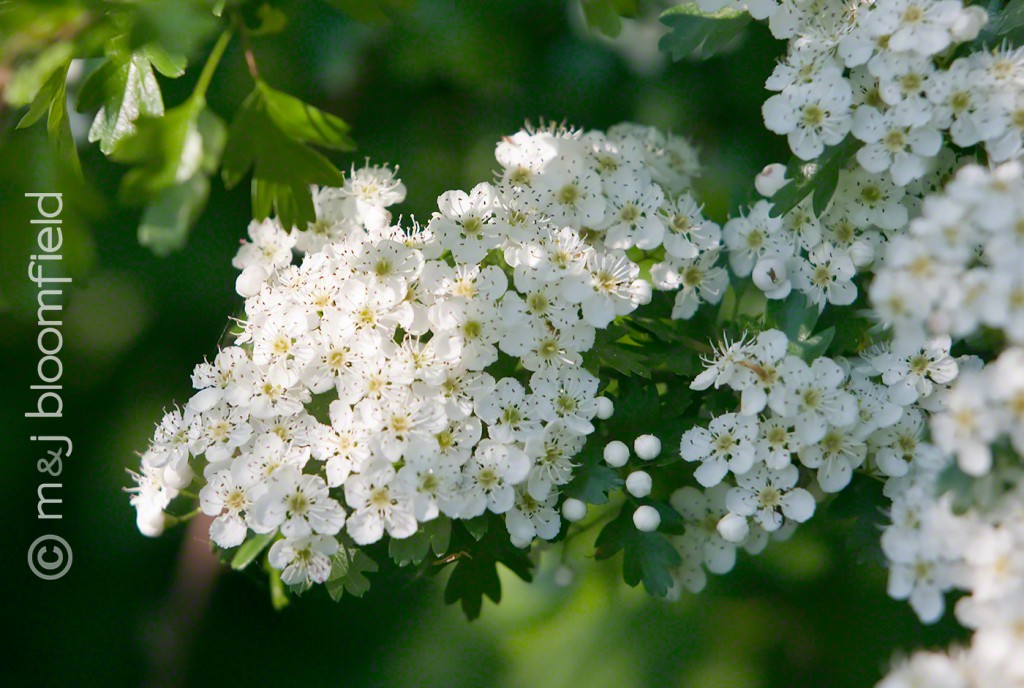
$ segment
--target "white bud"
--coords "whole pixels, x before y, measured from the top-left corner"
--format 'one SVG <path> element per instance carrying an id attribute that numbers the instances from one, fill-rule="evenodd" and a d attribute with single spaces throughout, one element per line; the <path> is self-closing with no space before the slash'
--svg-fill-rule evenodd
<path id="1" fill-rule="evenodd" d="M 242 270 L 241 274 L 236 278 L 235 287 L 238 294 L 244 298 L 248 298 L 259 294 L 265 281 L 269 276 L 269 272 L 262 266 L 258 264 L 251 264 Z"/>
<path id="2" fill-rule="evenodd" d="M 639 458 L 643 460 L 648 461 L 655 459 L 661 452 L 662 447 L 660 439 L 653 435 L 649 434 L 638 436 L 634 441 L 634 450 Z"/>
<path id="3" fill-rule="evenodd" d="M 876 252 L 874 247 L 868 242 L 861 240 L 857 240 L 850 246 L 849 253 L 853 262 L 856 267 L 861 268 L 865 267 L 872 263 L 875 259 Z"/>
<path id="4" fill-rule="evenodd" d="M 616 468 L 624 466 L 629 461 L 629 448 L 622 442 L 617 440 L 613 440 L 606 445 L 603 452 L 603 457 L 606 463 L 610 466 Z"/>
<path id="5" fill-rule="evenodd" d="M 742 541 L 746 538 L 749 531 L 749 525 L 746 518 L 738 514 L 729 512 L 718 522 L 717 529 L 721 537 L 727 541 L 737 543 Z"/>
<path id="6" fill-rule="evenodd" d="M 650 475 L 644 471 L 635 471 L 630 473 L 625 482 L 626 488 L 630 495 L 637 498 L 642 498 L 647 496 L 651 493 L 653 481 Z"/>
<path id="7" fill-rule="evenodd" d="M 758 193 L 767 198 L 771 197 L 789 181 L 785 176 L 786 168 L 784 164 L 776 163 L 767 165 L 755 178 L 755 187 Z"/>
<path id="8" fill-rule="evenodd" d="M 573 498 L 567 498 L 562 505 L 562 514 L 566 521 L 571 522 L 577 522 L 583 519 L 587 513 L 587 505 L 580 500 Z"/>
<path id="9" fill-rule="evenodd" d="M 614 406 L 612 400 L 604 396 L 596 398 L 597 405 L 596 416 L 599 419 L 604 420 L 610 418 L 614 412 Z"/>
<path id="10" fill-rule="evenodd" d="M 575 578 L 575 571 L 570 567 L 563 564 L 556 569 L 553 577 L 555 585 L 559 587 L 567 587 L 572 584 Z"/>
<path id="11" fill-rule="evenodd" d="M 165 527 L 165 515 L 162 510 L 150 509 L 139 509 L 137 515 L 136 524 L 141 534 L 147 537 L 157 537 L 163 534 Z"/>
<path id="12" fill-rule="evenodd" d="M 162 473 L 162 481 L 169 487 L 179 490 L 186 488 L 192 483 L 194 473 L 190 465 L 185 461 L 177 470 L 170 465 L 165 466 Z"/>
<path id="13" fill-rule="evenodd" d="M 967 42 L 975 40 L 978 36 L 982 28 L 989 20 L 988 12 L 983 7 L 974 5 L 974 6 L 967 7 L 962 10 L 950 29 L 950 33 L 954 40 L 958 42 Z"/>
<path id="14" fill-rule="evenodd" d="M 780 256 L 770 255 L 762 258 L 755 264 L 751 275 L 755 286 L 767 295 L 771 294 L 770 298 L 785 298 L 791 288 L 785 259 Z M 786 294 L 780 294 L 781 290 L 785 290 Z"/>
<path id="15" fill-rule="evenodd" d="M 645 532 L 653 532 L 660 526 L 661 520 L 659 512 L 653 507 L 649 505 L 641 505 L 635 511 L 632 517 L 633 522 L 638 531 Z"/>

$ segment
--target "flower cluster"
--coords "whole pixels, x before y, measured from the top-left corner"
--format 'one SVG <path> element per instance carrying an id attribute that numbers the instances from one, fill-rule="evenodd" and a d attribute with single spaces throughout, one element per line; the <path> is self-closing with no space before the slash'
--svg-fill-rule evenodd
<path id="1" fill-rule="evenodd" d="M 195 393 L 185 406 L 166 413 L 144 455 L 132 498 L 143 533 L 160 532 L 166 506 L 180 491 L 196 483 L 201 510 L 214 518 L 210 539 L 221 548 L 234 548 L 253 535 L 278 536 L 268 556 L 287 584 L 301 586 L 326 580 L 343 531 L 357 545 L 408 537 L 434 518 L 471 519 L 489 511 L 503 516 L 513 543 L 521 547 L 559 533 L 559 487 L 567 482 L 600 406 L 598 379 L 582 367 L 582 354 L 594 346 L 595 332 L 650 300 L 652 288 L 626 250 L 663 251 L 667 259 L 656 269 L 658 287 L 680 290 L 680 310 L 721 298 L 726 273 L 711 266 L 717 255 L 718 227 L 703 219 L 687 188 L 697 170 L 694 150 L 685 140 L 636 125 L 619 125 L 605 134 L 552 127 L 521 132 L 497 144 L 498 180 L 443 194 L 427 224 L 396 225 L 388 208 L 404 199 L 405 189 L 391 168 L 354 168 L 343 187 L 315 190 L 316 222 L 288 231 L 273 219 L 253 223 L 235 259 L 237 291 L 247 300 L 234 343 L 194 370 Z"/>
<path id="2" fill-rule="evenodd" d="M 1014 160 L 989 171 L 974 164 L 961 168 L 941 193 L 928 197 L 922 205 L 921 214 L 910 223 L 908 233 L 890 243 L 870 289 L 873 305 L 883 323 L 893 328 L 895 341 L 905 347 L 915 346 L 928 335 L 947 334 L 959 338 L 968 337 L 983 327 L 1000 330 L 1011 343 L 1024 343 L 1024 275 L 1019 268 L 1024 262 L 1024 234 L 1020 231 L 1024 210 L 1024 179 L 1020 163 Z"/>
<path id="3" fill-rule="evenodd" d="M 770 202 L 758 201 L 746 213 L 724 224 L 724 239 L 735 274 L 753 277 L 753 281 L 770 299 L 783 299 L 795 288 L 820 307 L 852 304 L 858 293 L 852 277 L 872 265 L 886 243 L 904 231 L 910 218 L 920 213 L 923 196 L 941 187 L 943 179 L 968 158 L 968 148 L 982 145 L 989 159 L 998 162 L 1020 156 L 1024 132 L 1024 50 L 1005 47 L 974 52 L 950 61 L 949 54 L 957 44 L 973 40 L 987 21 L 987 13 L 978 6 L 964 7 L 958 0 L 891 0 L 850 4 L 831 0 L 790 2 L 700 2 L 705 10 L 727 5 L 748 9 L 755 18 L 767 19 L 774 35 L 788 40 L 788 53 L 765 84 L 774 94 L 764 103 L 763 114 L 768 129 L 787 136 L 794 155 L 807 162 L 842 148 L 855 156 L 841 167 L 828 206 L 813 211 L 809 197 L 777 218 Z M 772 164 L 758 180 L 758 191 L 770 198 L 788 182 L 784 166 Z M 800 173 L 813 175 L 819 162 L 808 162 Z"/>
<path id="4" fill-rule="evenodd" d="M 815 498 L 801 483 L 822 495 L 845 489 L 857 469 L 882 477 L 906 475 L 915 461 L 936 454 L 924 440 L 924 405 L 958 375 L 958 363 L 949 356 L 949 340 L 929 342 L 929 349 L 903 357 L 879 346 L 855 361 L 817 357 L 809 363 L 791 351 L 789 338 L 780 330 L 765 330 L 753 338 L 720 345 L 704 371 L 691 383 L 691 388 L 727 387 L 740 395 L 740 409 L 713 417 L 706 427 L 696 426 L 684 432 L 679 449 L 683 460 L 698 464 L 693 476 L 705 491 L 686 486 L 675 493 L 671 502 L 689 524 L 686 532 L 677 542 L 684 560 L 679 579 L 689 589 L 703 588 L 701 565 L 718 574 L 732 568 L 737 544 L 756 552 L 763 548 L 769 533 L 788 534 L 784 526 L 805 521 L 814 513 Z"/>

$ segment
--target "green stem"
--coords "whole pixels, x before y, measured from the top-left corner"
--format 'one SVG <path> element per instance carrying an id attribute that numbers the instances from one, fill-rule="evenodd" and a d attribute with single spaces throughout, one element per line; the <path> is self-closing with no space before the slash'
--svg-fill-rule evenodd
<path id="1" fill-rule="evenodd" d="M 242 42 L 244 55 L 247 67 L 251 77 L 256 82 L 260 82 L 260 76 L 253 51 L 248 26 L 237 7 L 233 9 L 232 18 L 232 22 L 238 28 Z"/>
<path id="2" fill-rule="evenodd" d="M 175 516 L 168 514 L 166 517 L 166 525 L 171 526 L 187 522 L 199 515 L 203 511 L 198 506 L 196 509 L 180 516 Z"/>
<path id="3" fill-rule="evenodd" d="M 221 34 L 213 48 L 203 68 L 193 93 L 193 97 L 204 99 L 214 73 L 232 37 L 233 32 L 230 27 L 224 30 Z"/>

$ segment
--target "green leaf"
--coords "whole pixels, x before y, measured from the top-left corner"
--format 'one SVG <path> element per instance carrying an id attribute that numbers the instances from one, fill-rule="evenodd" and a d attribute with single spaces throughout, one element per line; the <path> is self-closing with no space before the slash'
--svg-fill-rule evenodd
<path id="1" fill-rule="evenodd" d="M 651 371 L 645 364 L 643 356 L 638 348 L 614 342 L 604 341 L 599 337 L 592 349 L 592 356 L 596 357 L 600 365 L 614 370 L 626 376 L 637 376 L 645 378 L 651 378 Z"/>
<path id="2" fill-rule="evenodd" d="M 216 29 L 218 25 L 207 0 L 148 0 L 136 5 L 133 12 L 133 23 L 127 38 L 131 49 L 141 51 L 144 47 L 157 50 L 165 55 L 173 56 L 173 62 L 184 62 Z M 161 72 L 169 76 L 162 68 L 158 67 Z"/>
<path id="3" fill-rule="evenodd" d="M 646 590 L 653 596 L 664 597 L 673 585 L 671 570 L 682 564 L 681 556 L 672 544 L 662 535 L 656 532 L 640 532 L 634 528 L 635 535 L 628 539 L 624 548 L 623 571 L 623 579 L 628 585 L 635 586 L 642 582 Z"/>
<path id="4" fill-rule="evenodd" d="M 478 541 L 482 539 L 487 533 L 489 529 L 489 522 L 486 516 L 480 516 L 475 518 L 459 521 L 473 538 Z"/>
<path id="5" fill-rule="evenodd" d="M 1005 41 L 1009 46 L 1019 47 L 1024 43 L 1024 0 L 1010 0 L 1002 10 L 994 14 L 990 11 L 990 20 L 980 33 L 973 46 L 975 50 L 1000 44 Z"/>
<path id="6" fill-rule="evenodd" d="M 275 125 L 285 134 L 296 141 L 342 151 L 352 151 L 357 147 L 349 135 L 350 127 L 340 118 L 320 110 L 288 94 L 272 89 L 263 82 L 258 82 L 265 100 L 267 113 Z"/>
<path id="7" fill-rule="evenodd" d="M 672 30 L 661 38 L 658 45 L 660 51 L 668 53 L 676 61 L 692 56 L 702 59 L 706 59 L 721 51 L 743 32 L 752 19 L 748 13 L 726 7 L 714 13 L 703 13 L 696 4 L 691 2 L 668 9 L 660 17 L 660 21 Z"/>
<path id="8" fill-rule="evenodd" d="M 66 61 L 72 59 L 75 54 L 75 45 L 70 41 L 58 41 L 40 50 L 34 57 L 19 61 L 17 68 L 8 74 L 10 79 L 3 90 L 3 100 L 12 106 L 18 108 L 33 102 L 43 86 L 50 79 L 54 72 L 63 69 Z"/>
<path id="9" fill-rule="evenodd" d="M 224 125 L 216 115 L 206 108 L 202 99 L 191 98 L 181 105 L 168 111 L 164 117 L 142 117 L 137 122 L 137 131 L 120 142 L 110 155 L 111 160 L 135 166 L 121 180 L 121 198 L 126 203 L 139 203 L 159 191 L 201 173 L 212 174 L 216 169 L 224 143 L 225 135 Z"/>
<path id="10" fill-rule="evenodd" d="M 497 603 L 501 597 L 501 587 L 496 564 L 501 563 L 522 579 L 528 581 L 532 579 L 531 569 L 532 565 L 526 550 L 514 547 L 510 542 L 507 531 L 502 524 L 502 517 L 494 514 L 486 514 L 479 519 L 494 525 L 488 529 L 488 536 L 478 540 L 468 532 L 458 531 L 452 548 L 454 553 L 451 557 L 454 565 L 445 588 L 444 599 L 447 604 L 461 603 L 463 611 L 470 620 L 479 617 L 484 595 Z"/>
<path id="11" fill-rule="evenodd" d="M 30 106 L 29 110 L 18 123 L 16 129 L 22 129 L 31 126 L 37 122 L 52 108 L 61 86 L 65 82 L 71 60 L 66 60 L 57 67 L 39 89 Z"/>
<path id="12" fill-rule="evenodd" d="M 791 181 L 781 188 L 772 198 L 771 216 L 776 217 L 782 216 L 794 208 L 809 195 L 813 193 L 812 206 L 815 213 L 820 216 L 828 206 L 837 185 L 839 173 L 863 144 L 850 134 L 839 144 L 828 148 L 814 161 L 807 162 L 794 158 L 790 161 L 786 175 Z"/>
<path id="13" fill-rule="evenodd" d="M 162 46 L 158 44 L 153 43 L 143 46 L 140 50 L 147 57 L 156 71 L 165 76 L 171 78 L 178 78 L 184 74 L 187 63 L 187 59 L 184 55 L 178 54 L 171 54 Z"/>
<path id="14" fill-rule="evenodd" d="M 76 145 L 71 131 L 66 102 L 66 79 L 71 60 L 67 60 L 54 71 L 40 89 L 26 114 L 17 125 L 18 129 L 30 126 L 40 120 L 44 114 L 48 112 L 47 125 L 48 138 L 59 158 L 78 178 L 83 177 Z"/>
<path id="15" fill-rule="evenodd" d="M 607 422 L 611 435 L 622 438 L 632 438 L 648 432 L 653 423 L 657 422 L 660 415 L 659 395 L 656 386 L 648 382 L 633 378 L 621 381 L 619 393 L 615 403 L 615 413 Z"/>
<path id="16" fill-rule="evenodd" d="M 218 167 L 225 140 L 225 127 L 218 117 L 206 107 L 203 98 L 194 97 L 158 118 L 144 116 L 137 121 L 135 132 L 120 141 L 110 155 L 111 159 L 134 166 L 122 178 L 120 196 L 126 204 L 147 204 L 139 229 L 139 241 L 158 255 L 165 255 L 184 246 L 190 228 L 195 223 L 205 207 L 210 187 L 210 177 Z"/>
<path id="17" fill-rule="evenodd" d="M 248 32 L 250 36 L 257 37 L 278 34 L 285 30 L 288 24 L 288 19 L 286 14 L 282 11 L 269 3 L 265 2 L 258 8 L 258 17 L 260 21 L 258 27 L 250 28 Z"/>
<path id="18" fill-rule="evenodd" d="M 589 27 L 612 38 L 618 37 L 622 27 L 621 17 L 635 17 L 638 12 L 638 0 L 582 0 L 581 4 L 585 19 Z"/>
<path id="19" fill-rule="evenodd" d="M 236 551 L 231 561 L 231 568 L 235 570 L 241 570 L 245 568 L 261 554 L 273 541 L 277 537 L 277 532 L 266 534 L 258 534 L 246 540 Z"/>
<path id="20" fill-rule="evenodd" d="M 480 557 L 466 556 L 457 561 L 445 586 L 444 599 L 446 604 L 460 603 L 464 613 L 470 621 L 479 617 L 482 609 L 482 602 L 485 595 L 497 604 L 501 600 L 501 585 L 497 570 L 497 562 L 493 558 L 481 556 Z"/>
<path id="21" fill-rule="evenodd" d="M 785 333 L 791 342 L 805 340 L 811 336 L 820 315 L 819 310 L 815 306 L 808 304 L 806 298 L 802 293 L 794 291 L 785 299 L 769 301 L 765 310 L 767 324 Z"/>
<path id="22" fill-rule="evenodd" d="M 829 327 L 809 337 L 790 342 L 790 347 L 795 347 L 798 352 L 800 357 L 808 363 L 819 357 L 823 356 L 832 342 L 836 331 L 834 327 Z"/>
<path id="23" fill-rule="evenodd" d="M 616 471 L 603 462 L 602 447 L 603 442 L 595 439 L 586 446 L 578 457 L 580 464 L 574 471 L 573 479 L 565 486 L 564 491 L 566 495 L 583 501 L 590 504 L 603 504 L 608 502 L 609 493 L 621 489 L 623 482 Z"/>
<path id="24" fill-rule="evenodd" d="M 391 13 L 408 10 L 414 5 L 414 0 L 326 0 L 330 5 L 350 16 L 355 21 L 368 24 L 386 25 L 392 22 Z"/>
<path id="25" fill-rule="evenodd" d="M 144 211 L 137 233 L 139 244 L 148 248 L 156 255 L 162 257 L 179 250 L 185 246 L 190 229 L 198 219 L 205 207 L 209 192 L 209 178 L 201 175 L 197 175 L 184 182 L 157 192 Z"/>
<path id="26" fill-rule="evenodd" d="M 449 545 L 451 532 L 451 520 L 444 516 L 440 516 L 428 522 L 422 524 L 415 534 L 407 538 L 401 539 L 391 539 L 389 545 L 389 554 L 398 566 L 419 565 L 428 557 L 431 551 L 437 556 L 443 556 L 447 551 Z"/>
<path id="27" fill-rule="evenodd" d="M 370 582 L 365 574 L 378 571 L 378 564 L 364 552 L 353 544 L 348 538 L 341 538 L 339 550 L 331 559 L 332 567 L 331 572 L 325 585 L 332 599 L 338 601 L 346 592 L 356 597 L 361 597 L 370 589 Z"/>
<path id="28" fill-rule="evenodd" d="M 626 583 L 634 587 L 642 582 L 646 590 L 654 596 L 665 596 L 674 583 L 670 571 L 682 563 L 681 556 L 672 544 L 659 532 L 641 532 L 632 524 L 632 512 L 636 507 L 628 503 L 616 518 L 605 526 L 595 542 L 596 559 L 606 559 L 623 550 L 623 578 Z"/>
<path id="29" fill-rule="evenodd" d="M 260 82 L 245 100 L 230 126 L 228 142 L 224 153 L 222 174 L 225 185 L 230 188 L 238 184 L 249 171 L 253 171 L 252 190 L 253 215 L 258 220 L 266 219 L 274 210 L 284 227 L 303 226 L 316 219 L 309 186 L 313 184 L 342 186 L 345 178 L 324 156 L 305 145 L 306 141 L 323 145 L 323 141 L 338 141 L 342 134 L 333 118 L 308 105 L 296 110 L 292 99 L 271 89 Z"/>
<path id="30" fill-rule="evenodd" d="M 144 52 L 125 53 L 114 48 L 106 62 L 86 78 L 76 109 L 84 111 L 101 106 L 87 135 L 90 142 L 99 142 L 101 151 L 108 156 L 121 140 L 135 132 L 135 120 L 142 116 L 159 117 L 164 114 L 164 105 L 149 55 Z"/>

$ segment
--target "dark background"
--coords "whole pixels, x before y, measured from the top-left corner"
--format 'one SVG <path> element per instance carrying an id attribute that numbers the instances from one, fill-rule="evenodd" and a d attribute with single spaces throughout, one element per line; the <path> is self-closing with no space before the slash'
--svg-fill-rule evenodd
<path id="1" fill-rule="evenodd" d="M 545 557 L 534 585 L 507 578 L 501 607 L 486 603 L 482 620 L 469 624 L 442 603 L 438 582 L 380 573 L 367 597 L 334 603 L 319 589 L 275 613 L 258 572 L 236 573 L 203 566 L 206 545 L 183 527 L 152 541 L 138 534 L 124 488 L 163 408 L 189 397 L 189 374 L 195 363 L 214 353 L 229 315 L 239 307 L 230 260 L 245 232 L 249 210 L 247 188 L 227 192 L 215 181 L 210 203 L 183 252 L 156 259 L 134 240 L 138 211 L 117 202 L 118 169 L 89 144 L 79 143 L 91 192 L 75 195 L 55 173 L 42 126 L 14 133 L 18 113 L 6 112 L 0 134 L 0 274 L 5 310 L 0 315 L 1 380 L 0 429 L 6 449 L 0 462 L 4 637 L 0 679 L 3 686 L 269 685 L 302 686 L 684 686 L 691 687 L 872 686 L 897 650 L 945 644 L 958 633 L 952 622 L 923 629 L 906 604 L 885 597 L 885 572 L 876 564 L 858 562 L 845 525 L 829 522 L 827 513 L 759 558 L 742 556 L 735 572 L 675 604 L 652 600 L 618 581 L 618 560 L 597 565 L 582 546 L 568 557 L 582 574 L 568 590 L 553 585 L 554 551 Z M 624 34 L 615 48 L 586 34 L 575 5 L 551 0 L 495 0 L 461 3 L 421 0 L 390 27 L 361 27 L 317 2 L 279 3 L 291 20 L 287 31 L 254 44 L 266 81 L 350 121 L 359 153 L 332 158 L 342 169 L 368 158 L 398 164 L 410 194 L 400 211 L 428 217 L 438 193 L 490 178 L 495 141 L 531 120 L 562 120 L 586 128 L 604 128 L 627 119 L 689 135 L 701 148 L 705 172 L 699 183 L 710 215 L 721 220 L 763 164 L 787 158 L 784 140 L 765 133 L 760 115 L 764 80 L 784 46 L 755 26 L 731 54 L 701 63 L 668 64 L 656 51 L 656 22 Z M 65 304 L 64 419 L 27 421 L 37 362 L 34 286 L 23 276 L 35 234 L 29 223 L 35 207 L 22 193 L 66 190 L 64 263 L 75 279 Z M 60 522 L 35 520 L 39 449 L 27 438 L 40 433 L 69 435 L 75 451 L 64 463 Z M 74 564 L 65 578 L 48 583 L 34 579 L 25 565 L 28 545 L 46 531 L 63 535 L 74 549 Z M 251 85 L 236 43 L 221 63 L 208 100 L 228 120 Z M 168 107 L 188 95 L 199 69 L 192 67 L 182 80 L 161 80 Z"/>

